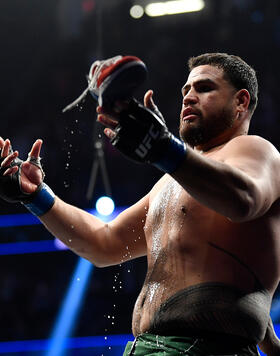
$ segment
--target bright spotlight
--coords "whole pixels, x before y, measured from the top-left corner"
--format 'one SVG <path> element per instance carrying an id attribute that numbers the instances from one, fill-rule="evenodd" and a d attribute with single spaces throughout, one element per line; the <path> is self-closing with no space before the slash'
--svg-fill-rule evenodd
<path id="1" fill-rule="evenodd" d="M 136 18 L 134 19 L 138 19 L 142 17 L 144 13 L 144 10 L 142 6 L 138 5 L 135 5 L 131 7 L 130 12 L 131 17 Z"/>
<path id="2" fill-rule="evenodd" d="M 204 0 L 170 0 L 172 1 L 150 3 L 146 6 L 145 11 L 147 15 L 152 17 L 176 14 L 190 12 L 194 12 L 199 11 L 203 9 L 205 5 Z"/>
<path id="3" fill-rule="evenodd" d="M 104 196 L 98 199 L 96 203 L 96 209 L 99 214 L 105 216 L 111 215 L 113 212 L 115 208 L 115 206 L 114 202 L 110 197 Z"/>

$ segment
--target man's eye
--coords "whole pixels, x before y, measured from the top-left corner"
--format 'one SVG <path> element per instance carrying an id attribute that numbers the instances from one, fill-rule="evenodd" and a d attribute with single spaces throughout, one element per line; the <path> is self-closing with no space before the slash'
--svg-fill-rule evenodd
<path id="1" fill-rule="evenodd" d="M 199 92 L 208 92 L 212 90 L 213 88 L 209 86 L 200 86 L 198 89 Z"/>

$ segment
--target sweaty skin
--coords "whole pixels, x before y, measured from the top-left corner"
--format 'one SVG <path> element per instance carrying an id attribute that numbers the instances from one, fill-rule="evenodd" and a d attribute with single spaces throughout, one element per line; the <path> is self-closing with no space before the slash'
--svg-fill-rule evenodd
<path id="1" fill-rule="evenodd" d="M 150 194 L 149 207 L 145 228 L 147 246 L 148 270 L 144 285 L 135 305 L 133 316 L 133 332 L 135 336 L 148 330 L 154 314 L 162 303 L 177 292 L 190 286 L 205 282 L 222 282 L 249 293 L 256 290 L 256 277 L 267 290 L 273 295 L 278 282 L 279 274 L 279 259 L 277 255 L 280 251 L 280 245 L 278 237 L 280 232 L 280 201 L 278 200 L 264 216 L 253 221 L 244 223 L 235 223 L 200 204 L 187 193 L 172 177 L 165 175 L 155 186 Z M 215 161 L 223 158 L 223 147 L 219 150 L 206 155 Z"/>
<path id="2" fill-rule="evenodd" d="M 184 161 L 172 175 L 164 175 L 148 194 L 107 225 L 93 216 L 56 198 L 52 209 L 40 218 L 49 231 L 75 252 L 100 267 L 112 265 L 146 255 L 148 263 L 147 275 L 133 312 L 133 334 L 137 335 L 149 330 L 154 315 L 163 302 L 180 290 L 206 282 L 221 282 L 245 292 L 252 293 L 262 286 L 272 297 L 279 282 L 280 270 L 280 174 L 280 153 L 267 141 L 257 136 L 247 136 L 250 118 L 248 107 L 250 96 L 247 90 L 234 91 L 232 86 L 225 80 L 221 69 L 207 65 L 193 68 L 182 91 L 183 101 L 180 119 L 180 136 L 190 144 Z M 25 161 L 21 177 L 21 185 L 24 190 L 31 193 L 36 189 L 38 182 L 31 177 L 38 177 L 38 168 Z M 112 114 L 98 107 L 98 121 L 106 126 L 105 133 L 110 139 L 117 124 Z M 19 153 L 9 154 L 10 141 L 0 139 L 1 156 L 6 158 L 1 165 L 8 167 L 6 174 L 13 174 L 17 168 L 8 166 Z M 42 142 L 38 139 L 31 150 L 31 156 L 39 157 Z M 153 110 L 152 92 L 148 91 L 145 97 L 145 105 Z"/>

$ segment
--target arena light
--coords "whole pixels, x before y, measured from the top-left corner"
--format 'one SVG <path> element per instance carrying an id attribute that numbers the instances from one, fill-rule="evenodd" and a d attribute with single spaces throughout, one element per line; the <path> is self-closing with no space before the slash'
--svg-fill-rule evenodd
<path id="1" fill-rule="evenodd" d="M 170 0 L 172 1 L 160 2 L 156 2 L 148 4 L 145 8 L 145 12 L 148 16 L 153 17 L 161 16 L 178 14 L 183 13 L 201 11 L 204 7 L 205 5 L 204 0 Z"/>
<path id="2" fill-rule="evenodd" d="M 64 356 L 67 345 L 67 339 L 70 337 L 76 323 L 78 317 L 78 313 L 81 306 L 90 276 L 94 269 L 94 265 L 87 260 L 80 257 L 79 259 L 67 292 L 64 299 L 56 321 L 54 327 L 47 350 L 44 356 Z M 109 216 L 112 218 L 112 214 L 105 217 L 107 221 Z"/>
<path id="3" fill-rule="evenodd" d="M 134 337 L 132 334 L 118 334 L 108 335 L 104 335 L 67 338 L 65 345 L 65 350 L 72 350 L 71 354 L 74 355 L 82 354 L 86 354 L 86 352 L 76 350 L 80 349 L 97 348 L 96 352 L 95 354 L 93 349 L 91 355 L 101 354 L 99 352 L 104 352 L 104 355 L 108 349 L 108 346 L 121 348 L 123 350 L 128 341 L 133 341 Z M 8 353 L 20 353 L 32 355 L 37 351 L 41 351 L 48 350 L 50 342 L 50 339 L 37 339 L 35 340 L 29 340 L 7 341 L 0 341 L 0 355 L 4 354 L 7 356 Z"/>
<path id="4" fill-rule="evenodd" d="M 144 13 L 144 10 L 142 6 L 138 5 L 135 5 L 131 7 L 130 12 L 131 17 L 136 18 L 134 19 L 138 19 L 142 17 Z"/>
<path id="5" fill-rule="evenodd" d="M 99 214 L 104 216 L 108 216 L 112 214 L 115 208 L 115 206 L 114 202 L 111 198 L 106 196 L 103 196 L 99 198 L 96 203 L 96 209 Z"/>
<path id="6" fill-rule="evenodd" d="M 93 271 L 93 265 L 88 261 L 80 257 L 75 270 L 68 290 L 64 300 L 52 333 L 48 347 L 46 351 L 45 356 L 60 356 L 64 355 L 65 351 L 65 346 L 68 338 L 71 334 L 73 328 L 77 319 L 79 310 L 82 304 L 83 299 L 90 275 Z"/>

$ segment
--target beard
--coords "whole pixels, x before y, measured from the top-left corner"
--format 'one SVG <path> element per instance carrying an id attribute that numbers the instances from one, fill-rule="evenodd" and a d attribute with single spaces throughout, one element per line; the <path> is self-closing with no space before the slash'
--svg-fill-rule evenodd
<path id="1" fill-rule="evenodd" d="M 200 145 L 205 144 L 214 138 L 218 136 L 224 132 L 232 127 L 234 122 L 234 116 L 232 108 L 222 108 L 218 113 L 210 115 L 206 119 L 201 115 L 191 123 L 184 123 L 181 119 L 179 130 L 180 138 L 189 145 L 193 147 Z"/>

